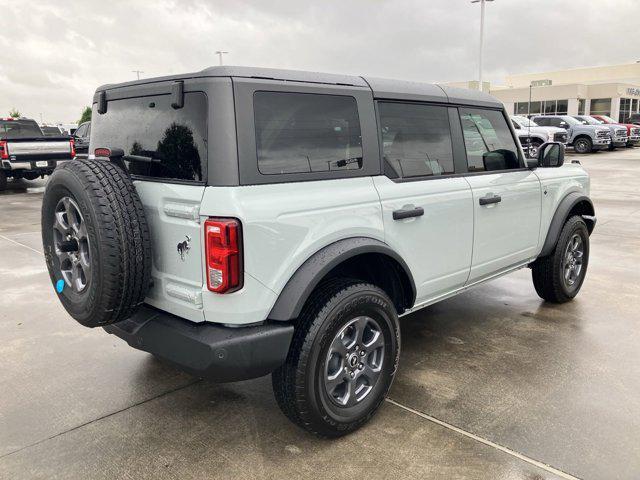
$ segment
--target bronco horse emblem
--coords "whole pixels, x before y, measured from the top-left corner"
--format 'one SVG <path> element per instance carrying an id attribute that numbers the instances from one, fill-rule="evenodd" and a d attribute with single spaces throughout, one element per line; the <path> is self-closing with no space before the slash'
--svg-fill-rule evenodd
<path id="1" fill-rule="evenodd" d="M 190 247 L 191 237 L 185 234 L 186 240 L 181 242 L 177 244 L 177 250 L 180 255 L 181 260 L 184 261 L 185 259 L 185 255 L 189 253 Z"/>

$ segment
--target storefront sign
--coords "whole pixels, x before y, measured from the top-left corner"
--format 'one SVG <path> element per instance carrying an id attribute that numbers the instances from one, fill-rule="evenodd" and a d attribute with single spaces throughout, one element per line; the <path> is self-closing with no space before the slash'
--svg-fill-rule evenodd
<path id="1" fill-rule="evenodd" d="M 640 88 L 627 88 L 626 92 L 627 92 L 628 95 L 639 96 L 640 96 Z"/>

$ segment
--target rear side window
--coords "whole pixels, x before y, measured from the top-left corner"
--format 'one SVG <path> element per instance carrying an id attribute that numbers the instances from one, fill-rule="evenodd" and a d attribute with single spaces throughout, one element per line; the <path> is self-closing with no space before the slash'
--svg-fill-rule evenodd
<path id="1" fill-rule="evenodd" d="M 266 175 L 357 170 L 362 168 L 363 154 L 360 124 L 356 100 L 349 96 L 326 95 L 316 94 L 260 91 L 254 94 L 254 106 L 257 154 L 259 172 Z"/>
<path id="2" fill-rule="evenodd" d="M 491 110 L 461 108 L 460 113 L 469 170 L 470 172 L 483 171 L 492 171 L 512 169 L 516 169 L 521 167 L 518 150 L 513 136 L 501 111 Z"/>
<path id="3" fill-rule="evenodd" d="M 383 155 L 385 163 L 385 173 L 401 178 L 440 175 L 454 172 L 454 165 L 452 143 L 447 107 L 428 105 L 393 103 L 379 103 L 380 126 L 383 144 Z"/>
<path id="4" fill-rule="evenodd" d="M 35 137 L 42 137 L 43 134 L 36 122 L 32 120 L 0 120 L 0 139 L 13 139 Z"/>
<path id="5" fill-rule="evenodd" d="M 171 107 L 171 94 L 109 101 L 107 112 L 99 115 L 94 107 L 91 134 L 91 153 L 97 148 L 103 147 L 112 149 L 119 148 L 125 152 L 125 162 L 131 174 L 140 177 L 155 179 L 202 182 L 206 175 L 207 143 L 207 99 L 205 94 L 200 92 L 185 93 L 183 108 L 175 109 Z"/>

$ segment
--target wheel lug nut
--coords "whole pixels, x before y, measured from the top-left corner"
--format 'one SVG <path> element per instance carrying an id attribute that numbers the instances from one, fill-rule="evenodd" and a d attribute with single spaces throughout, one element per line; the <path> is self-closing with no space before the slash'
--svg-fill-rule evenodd
<path id="1" fill-rule="evenodd" d="M 361 371 L 363 368 L 363 364 L 362 363 L 358 365 L 358 367 Z"/>
<path id="2" fill-rule="evenodd" d="M 356 352 L 357 351 L 359 350 L 359 346 L 357 344 L 355 347 Z"/>
<path id="3" fill-rule="evenodd" d="M 362 356 L 364 356 L 366 352 L 363 350 L 360 352 L 361 357 Z"/>
<path id="4" fill-rule="evenodd" d="M 355 374 L 356 373 L 352 371 L 350 374 L 351 378 L 354 378 Z"/>

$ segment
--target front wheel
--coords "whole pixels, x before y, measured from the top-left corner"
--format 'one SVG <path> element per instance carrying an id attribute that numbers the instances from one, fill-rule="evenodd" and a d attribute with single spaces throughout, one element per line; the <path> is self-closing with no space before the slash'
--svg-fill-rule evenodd
<path id="1" fill-rule="evenodd" d="M 537 260 L 532 264 L 532 276 L 535 289 L 539 296 L 547 301 L 555 303 L 564 303 L 574 298 L 579 291 L 585 278 L 589 259 L 589 234 L 585 221 L 579 216 L 573 216 L 567 220 L 561 232 L 554 251 L 548 256 Z"/>
<path id="2" fill-rule="evenodd" d="M 0 191 L 4 191 L 6 189 L 7 185 L 7 176 L 5 172 L 1 170 L 0 171 Z"/>
<path id="3" fill-rule="evenodd" d="M 538 154 L 541 144 L 542 146 L 542 142 L 538 141 L 532 141 L 529 148 L 529 158 L 536 159 L 538 156 Z"/>
<path id="4" fill-rule="evenodd" d="M 272 374 L 272 382 L 277 402 L 287 417 L 301 427 L 320 436 L 337 437 L 350 433 L 366 423 L 376 412 L 389 389 L 398 365 L 400 346 L 398 317 L 392 302 L 384 291 L 373 285 L 350 279 L 334 279 L 318 288 L 306 305 L 298 321 L 286 363 Z"/>
<path id="5" fill-rule="evenodd" d="M 588 138 L 580 138 L 575 141 L 574 145 L 574 149 L 576 153 L 583 154 L 589 153 L 592 151 L 593 145 L 592 141 Z"/>

